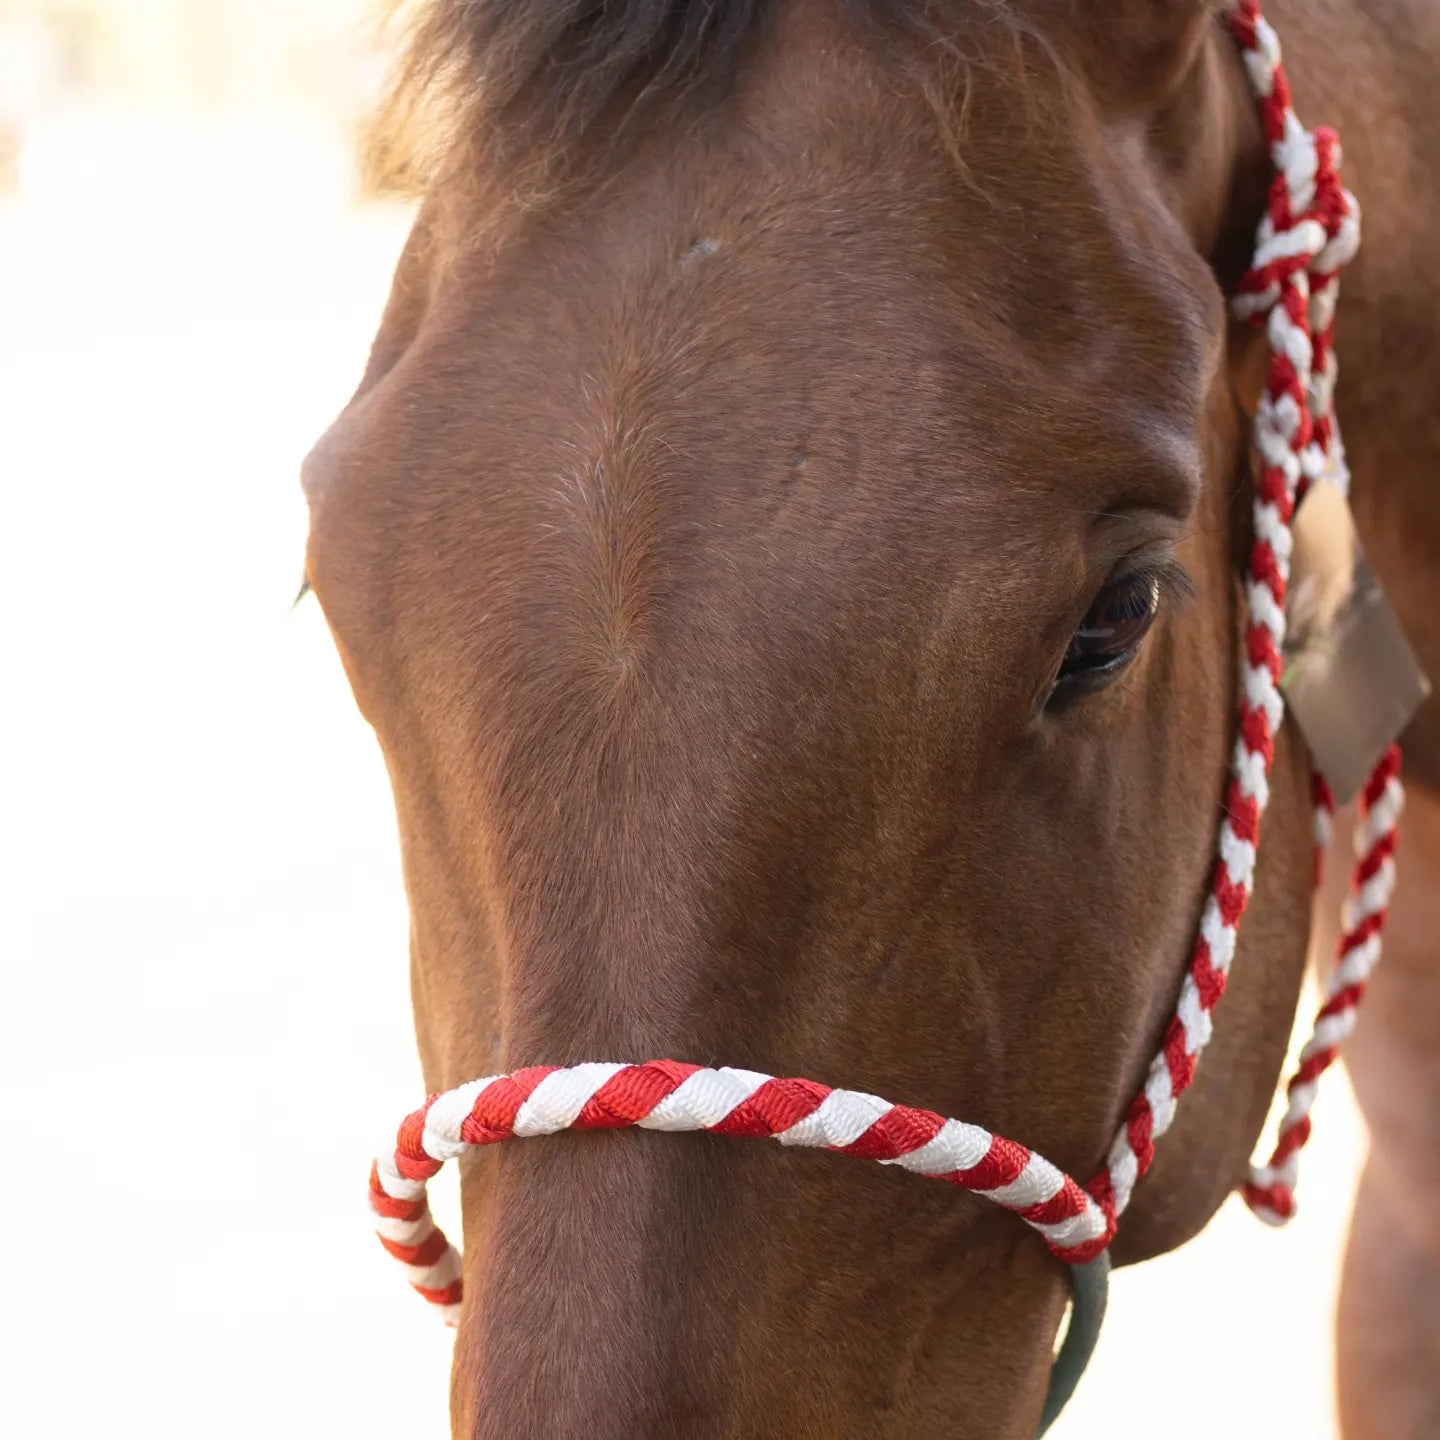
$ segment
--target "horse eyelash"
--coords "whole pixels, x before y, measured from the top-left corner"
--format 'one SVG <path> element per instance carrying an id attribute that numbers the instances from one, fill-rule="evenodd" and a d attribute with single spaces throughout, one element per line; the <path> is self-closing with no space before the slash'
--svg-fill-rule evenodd
<path id="1" fill-rule="evenodd" d="M 1162 605 L 1184 606 L 1195 598 L 1197 589 L 1184 565 L 1172 556 L 1158 557 L 1143 557 L 1118 569 L 1113 578 L 1114 582 L 1145 578 L 1156 585 Z"/>

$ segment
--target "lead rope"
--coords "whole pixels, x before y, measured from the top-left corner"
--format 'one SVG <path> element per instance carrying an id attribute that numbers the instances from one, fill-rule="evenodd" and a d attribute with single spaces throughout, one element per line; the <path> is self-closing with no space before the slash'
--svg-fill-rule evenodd
<path id="1" fill-rule="evenodd" d="M 1267 329 L 1271 363 L 1253 427 L 1257 464 L 1252 543 L 1245 582 L 1247 617 L 1237 732 L 1212 881 L 1174 1018 L 1100 1170 L 1085 1188 L 1030 1149 L 975 1126 L 861 1093 L 736 1069 L 705 1069 L 675 1061 L 532 1068 L 475 1081 L 431 1098 L 403 1122 L 395 1143 L 371 1166 L 370 1199 L 382 1244 L 405 1268 L 412 1287 L 457 1324 L 463 1291 L 460 1257 L 431 1218 L 425 1188 L 447 1159 L 505 1139 L 620 1127 L 776 1138 L 781 1144 L 833 1150 L 939 1179 L 1005 1206 L 1039 1233 L 1052 1253 L 1072 1267 L 1073 1310 L 1064 1343 L 1054 1365 L 1041 1426 L 1042 1435 L 1068 1399 L 1094 1348 L 1104 1307 L 1109 1243 L 1211 1035 L 1213 1010 L 1226 986 L 1239 922 L 1251 895 L 1258 837 L 1284 704 L 1279 687 L 1294 508 L 1310 483 L 1349 484 L 1334 411 L 1337 272 L 1359 246 L 1359 207 L 1338 180 L 1339 146 L 1332 130 L 1305 131 L 1294 114 L 1277 38 L 1254 0 L 1240 0 L 1226 14 L 1256 95 L 1275 170 L 1252 266 L 1237 287 L 1234 311 Z M 1365 786 L 1338 964 L 1287 1094 L 1289 1102 L 1269 1164 L 1252 1166 L 1244 1197 L 1261 1218 L 1280 1224 L 1293 1214 L 1297 1154 L 1309 1136 L 1316 1083 L 1350 1030 L 1369 975 L 1379 958 L 1381 934 L 1395 876 L 1396 823 L 1403 802 L 1397 747 L 1391 746 Z M 1316 856 L 1328 842 L 1331 805 L 1324 777 L 1314 777 Z"/>
<path id="2" fill-rule="evenodd" d="M 1173 1122 L 1177 1098 L 1192 1082 L 1196 1061 L 1213 1032 L 1212 1012 L 1226 986 L 1240 920 L 1251 894 L 1260 821 L 1268 803 L 1274 740 L 1285 712 L 1280 686 L 1293 511 L 1311 483 L 1333 483 L 1348 491 L 1348 473 L 1333 407 L 1337 367 L 1333 338 L 1340 269 L 1359 247 L 1359 205 L 1339 181 L 1339 138 L 1328 128 L 1306 133 L 1294 112 L 1277 36 L 1253 0 L 1243 0 L 1226 15 L 1255 94 L 1275 170 L 1251 268 L 1240 280 L 1232 306 L 1237 317 L 1265 325 L 1271 353 L 1266 382 L 1253 424 L 1258 463 L 1253 510 L 1253 539 L 1245 586 L 1248 611 L 1237 738 L 1211 887 L 1177 1008 L 1142 1088 L 1112 1144 L 1105 1167 L 1087 1186 L 1108 1213 L 1118 1219 L 1154 1158 L 1154 1143 Z M 1243 1195 L 1258 1215 L 1276 1225 L 1291 1217 L 1298 1151 L 1308 1138 L 1316 1078 L 1333 1062 L 1339 1040 L 1352 1029 L 1366 978 L 1380 956 L 1380 936 L 1393 883 L 1396 825 L 1402 804 L 1398 748 L 1391 746 L 1366 784 L 1340 966 L 1328 982 L 1326 999 L 1289 1090 L 1289 1103 L 1270 1164 L 1253 1166 Z M 1331 800 L 1323 777 L 1313 777 L 1316 847 L 1329 844 Z"/>
<path id="3" fill-rule="evenodd" d="M 1339 269 L 1357 253 L 1360 235 L 1358 205 L 1339 182 L 1340 150 L 1337 134 L 1323 127 L 1307 136 L 1295 119 L 1277 37 L 1254 4 L 1242 4 L 1231 18 L 1260 106 L 1276 169 L 1259 243 L 1261 248 L 1306 222 L 1308 211 L 1324 229 L 1325 241 L 1304 266 L 1310 290 L 1306 310 L 1311 358 L 1295 440 L 1302 469 L 1295 488 L 1297 505 L 1311 484 L 1331 483 L 1348 495 L 1350 478 L 1333 405 L 1338 369 L 1334 341 Z M 1363 788 L 1354 840 L 1354 867 L 1343 913 L 1336 967 L 1326 979 L 1322 1004 L 1287 1091 L 1287 1109 L 1280 1122 L 1276 1145 L 1266 1165 L 1253 1164 L 1242 1193 L 1253 1213 L 1278 1226 L 1294 1216 L 1298 1153 L 1309 1138 L 1318 1078 L 1337 1058 L 1339 1044 L 1353 1031 L 1369 975 L 1380 958 L 1381 936 L 1394 886 L 1398 819 L 1404 803 L 1398 746 L 1391 745 Z M 1284 269 L 1262 267 L 1258 261 L 1239 286 L 1234 308 L 1239 317 L 1254 320 L 1276 307 Z M 1316 847 L 1315 886 L 1319 889 L 1332 833 L 1333 798 L 1324 776 L 1312 772 Z M 1282 396 L 1294 397 L 1294 384 L 1272 361 L 1266 391 L 1279 424 L 1286 420 L 1277 410 Z M 1306 238 L 1306 254 L 1317 238 L 1313 222 Z M 1311 433 L 1303 434 L 1307 413 Z"/>
<path id="4" fill-rule="evenodd" d="M 1317 1093 L 1319 1076 L 1337 1060 L 1340 1043 L 1353 1032 L 1369 977 L 1381 955 L 1381 936 L 1396 879 L 1395 853 L 1404 794 L 1399 777 L 1401 751 L 1393 744 L 1369 779 L 1362 794 L 1354 839 L 1355 861 L 1344 910 L 1336 966 L 1325 981 L 1324 995 L 1309 1039 L 1301 1052 L 1295 1073 L 1287 1084 L 1287 1108 L 1281 1119 L 1275 1148 L 1265 1165 L 1253 1164 L 1242 1194 L 1256 1216 L 1275 1226 L 1284 1224 L 1296 1213 L 1295 1190 L 1299 1152 L 1311 1135 L 1310 1112 Z M 1322 804 L 1316 810 L 1330 818 Z"/>

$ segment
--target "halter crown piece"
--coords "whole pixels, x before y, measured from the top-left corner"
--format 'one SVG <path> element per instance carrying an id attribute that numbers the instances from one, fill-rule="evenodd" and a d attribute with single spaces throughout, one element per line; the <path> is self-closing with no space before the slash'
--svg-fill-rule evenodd
<path id="1" fill-rule="evenodd" d="M 402 1123 L 395 1146 L 371 1167 L 370 1200 L 382 1245 L 404 1266 L 411 1285 L 452 1324 L 458 1323 L 462 1293 L 460 1256 L 431 1219 L 425 1187 L 446 1161 L 473 1147 L 563 1131 L 628 1127 L 776 1139 L 784 1145 L 829 1149 L 939 1179 L 1002 1205 L 1036 1230 L 1054 1255 L 1076 1269 L 1075 1308 L 1052 1378 L 1042 1433 L 1074 1388 L 1098 1333 L 1107 1247 L 1211 1035 L 1213 1010 L 1224 990 L 1253 881 L 1257 841 L 1284 704 L 1279 686 L 1294 507 L 1312 483 L 1349 484 L 1334 412 L 1336 275 L 1359 246 L 1359 209 L 1338 178 L 1339 144 L 1332 130 L 1305 131 L 1294 114 L 1277 38 L 1254 0 L 1242 0 L 1226 12 L 1258 104 L 1275 171 L 1253 261 L 1232 302 L 1235 314 L 1267 329 L 1271 361 L 1252 436 L 1258 455 L 1237 734 L 1211 884 L 1175 1014 L 1100 1171 L 1084 1186 L 1026 1147 L 970 1124 L 860 1093 L 733 1068 L 709 1069 L 669 1060 L 530 1068 L 471 1082 L 430 1099 Z M 1308 1137 L 1317 1078 L 1333 1062 L 1380 952 L 1381 933 L 1395 878 L 1396 823 L 1402 804 L 1398 749 L 1392 744 L 1365 785 L 1339 959 L 1289 1091 L 1276 1145 L 1267 1165 L 1252 1165 L 1244 1197 L 1260 1218 L 1279 1224 L 1292 1216 L 1298 1153 Z M 1318 772 L 1313 778 L 1317 884 L 1333 808 L 1329 789 Z"/>

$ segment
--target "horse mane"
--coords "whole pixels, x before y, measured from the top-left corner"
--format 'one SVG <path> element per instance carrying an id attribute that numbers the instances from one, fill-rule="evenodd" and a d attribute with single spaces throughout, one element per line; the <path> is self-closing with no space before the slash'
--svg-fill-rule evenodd
<path id="1" fill-rule="evenodd" d="M 408 189 L 425 188 L 448 163 L 473 174 L 501 169 L 515 196 L 537 200 L 591 172 L 597 153 L 612 158 L 656 112 L 723 95 L 745 55 L 758 41 L 777 0 L 410 0 L 391 0 L 392 14 L 404 31 L 401 56 L 372 135 L 371 168 L 381 183 Z M 928 93 L 942 74 L 965 71 L 953 38 L 960 13 L 982 14 L 1017 32 L 1022 28 L 1005 0 L 833 0 L 859 35 L 878 46 L 910 39 L 912 51 L 926 55 Z"/>

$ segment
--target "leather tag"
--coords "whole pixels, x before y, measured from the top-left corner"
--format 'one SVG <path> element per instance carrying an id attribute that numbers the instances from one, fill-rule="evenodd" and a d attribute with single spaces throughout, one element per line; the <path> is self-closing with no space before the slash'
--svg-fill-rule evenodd
<path id="1" fill-rule="evenodd" d="M 1408 724 L 1431 688 L 1361 548 L 1348 502 L 1336 485 L 1318 482 L 1310 488 L 1296 513 L 1281 688 L 1315 761 L 1340 805 L 1354 798 L 1386 748 Z"/>

